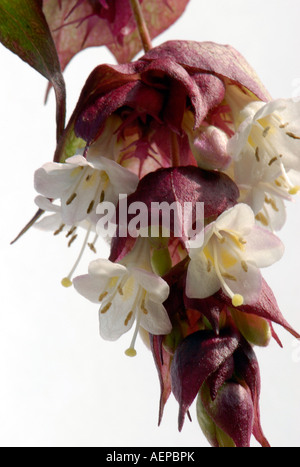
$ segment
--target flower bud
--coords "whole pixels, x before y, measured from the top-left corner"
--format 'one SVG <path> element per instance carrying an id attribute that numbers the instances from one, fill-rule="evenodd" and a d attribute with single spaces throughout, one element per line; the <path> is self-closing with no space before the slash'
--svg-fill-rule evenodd
<path id="1" fill-rule="evenodd" d="M 223 169 L 227 168 L 231 161 L 231 156 L 227 153 L 228 137 L 224 131 L 212 125 L 200 127 L 199 129 L 194 130 L 194 118 L 192 112 L 186 112 L 183 121 L 183 127 L 187 134 L 188 135 L 190 147 L 199 167 L 210 170 L 215 169 Z"/>
<path id="2" fill-rule="evenodd" d="M 271 328 L 267 320 L 258 316 L 245 313 L 236 309 L 231 308 L 230 311 L 236 325 L 241 333 L 251 344 L 259 346 L 264 347 L 268 346 L 272 337 L 272 333 Z"/>
<path id="3" fill-rule="evenodd" d="M 198 422 L 203 433 L 209 442 L 213 447 L 235 447 L 235 443 L 222 429 L 217 426 L 206 410 L 202 402 L 201 396 L 201 392 L 200 390 L 197 400 L 196 408 L 197 412 L 197 416 Z"/>
<path id="4" fill-rule="evenodd" d="M 250 447 L 250 440 L 252 432 L 254 420 L 254 407 L 249 389 L 237 383 L 231 382 L 226 382 L 219 390 L 216 398 L 212 399 L 208 385 L 204 384 L 199 393 L 197 404 L 197 414 L 200 427 L 204 429 L 204 433 L 215 447 Z"/>

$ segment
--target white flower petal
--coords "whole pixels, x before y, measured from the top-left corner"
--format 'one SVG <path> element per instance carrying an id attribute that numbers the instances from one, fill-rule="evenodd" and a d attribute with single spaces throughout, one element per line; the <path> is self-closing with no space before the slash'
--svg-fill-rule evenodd
<path id="1" fill-rule="evenodd" d="M 70 176 L 71 173 L 75 168 L 68 164 L 63 164 L 50 162 L 46 164 L 35 172 L 34 177 L 34 186 L 36 191 L 46 197 L 54 199 L 61 198 L 66 191 L 72 184 L 72 180 Z"/>
<path id="2" fill-rule="evenodd" d="M 79 293 L 84 297 L 93 303 L 97 303 L 100 307 L 100 301 L 99 299 L 101 294 L 103 293 L 108 281 L 107 279 L 103 278 L 96 278 L 89 275 L 84 275 L 76 277 L 73 281 L 73 284 L 78 293 Z"/>
<path id="3" fill-rule="evenodd" d="M 74 166 L 73 169 L 77 167 L 87 167 L 94 168 L 94 165 L 88 161 L 85 157 L 79 154 L 78 154 L 71 157 L 66 160 L 66 164 L 68 164 Z"/>
<path id="4" fill-rule="evenodd" d="M 190 298 L 196 298 L 200 299 L 209 297 L 216 293 L 221 287 L 221 284 L 214 267 L 211 267 L 210 271 L 208 271 L 208 264 L 206 259 L 204 253 L 200 253 L 197 259 L 195 258 L 191 261 L 188 267 L 186 283 L 186 295 Z"/>
<path id="5" fill-rule="evenodd" d="M 150 300 L 147 300 L 145 305 L 148 313 L 147 314 L 143 313 L 141 319 L 141 325 L 145 330 L 154 335 L 165 335 L 170 333 L 172 329 L 172 325 L 169 318 L 168 314 L 165 308 L 162 304 L 154 302 Z"/>
<path id="6" fill-rule="evenodd" d="M 46 198 L 43 196 L 37 196 L 35 199 L 35 203 L 38 207 L 44 211 L 46 211 L 56 213 L 60 213 L 61 211 L 61 207 L 53 203 L 47 198 Z"/>
<path id="7" fill-rule="evenodd" d="M 114 277 L 120 277 L 124 276 L 127 272 L 126 267 L 117 263 L 114 263 L 108 260 L 104 259 L 97 259 L 99 260 L 92 261 L 89 265 L 88 271 L 91 276 L 98 279 L 104 278 L 108 279 Z"/>
<path id="8" fill-rule="evenodd" d="M 234 231 L 239 232 L 241 236 L 247 234 L 254 227 L 255 223 L 255 218 L 254 214 L 252 210 L 247 204 L 240 203 L 232 208 L 226 211 L 219 217 L 215 223 L 215 228 L 220 231 L 225 230 L 230 230 Z"/>
<path id="9" fill-rule="evenodd" d="M 139 183 L 139 179 L 136 174 L 135 174 L 114 161 L 111 160 L 104 157 L 100 157 L 94 163 L 100 170 L 104 170 L 108 175 L 111 183 L 116 193 L 121 194 L 131 194 L 135 192 L 138 184 Z"/>
<path id="10" fill-rule="evenodd" d="M 135 282 L 131 297 L 123 296 L 117 293 L 111 302 L 111 305 L 107 311 L 103 312 L 105 310 L 105 306 L 99 311 L 100 331 L 101 336 L 106 340 L 115 341 L 122 335 L 130 330 L 136 318 L 136 310 L 134 309 L 134 305 L 138 291 L 138 286 Z"/>
<path id="11" fill-rule="evenodd" d="M 262 278 L 261 274 L 259 270 L 255 265 L 249 264 L 247 266 L 247 273 L 240 263 L 238 263 L 227 271 L 237 279 L 234 281 L 224 277 L 224 281 L 233 293 L 242 296 L 244 300 L 244 304 L 250 304 L 255 303 L 258 299 L 260 295 L 262 284 Z M 223 288 L 224 292 L 227 293 L 226 289 Z"/>
<path id="12" fill-rule="evenodd" d="M 169 295 L 169 285 L 160 277 L 148 271 L 137 268 L 130 268 L 131 273 L 137 282 L 142 288 L 148 292 L 149 296 L 153 302 L 160 303 L 164 303 L 167 299 Z"/>
<path id="13" fill-rule="evenodd" d="M 56 214 L 49 215 L 44 217 L 39 221 L 34 224 L 34 227 L 40 230 L 54 232 L 60 228 L 62 224 L 62 221 L 60 213 L 56 213 Z"/>
<path id="14" fill-rule="evenodd" d="M 256 225 L 251 232 L 247 237 L 246 241 L 247 241 L 245 252 L 245 261 L 248 261 L 254 264 L 260 268 L 268 267 L 281 259 L 284 253 L 284 245 L 278 237 L 268 230 L 260 227 Z"/>

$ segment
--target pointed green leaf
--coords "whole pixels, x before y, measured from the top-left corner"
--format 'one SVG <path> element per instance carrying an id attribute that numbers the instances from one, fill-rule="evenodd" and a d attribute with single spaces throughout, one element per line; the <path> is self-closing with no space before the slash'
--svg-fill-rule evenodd
<path id="1" fill-rule="evenodd" d="M 65 86 L 56 49 L 49 28 L 42 10 L 42 0 L 0 0 L 0 39 L 1 43 L 49 80 L 53 86 L 55 91 L 57 104 L 57 136 L 59 137 L 64 128 L 65 118 Z"/>

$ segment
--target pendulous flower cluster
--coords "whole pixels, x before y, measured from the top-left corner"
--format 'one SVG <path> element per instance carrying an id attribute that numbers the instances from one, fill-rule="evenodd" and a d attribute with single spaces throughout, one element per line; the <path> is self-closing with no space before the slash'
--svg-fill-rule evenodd
<path id="1" fill-rule="evenodd" d="M 262 446 L 269 446 L 260 424 L 259 406 L 260 380 L 259 368 L 253 346 L 267 346 L 272 337 L 281 345 L 271 323 L 280 324 L 296 337 L 300 337 L 282 316 L 273 293 L 263 278 L 261 270 L 280 260 L 284 253 L 284 246 L 276 233 L 286 222 L 286 205 L 300 190 L 300 104 L 288 99 L 272 100 L 254 72 L 242 56 L 231 47 L 208 42 L 171 41 L 152 49 L 136 61 L 120 65 L 101 65 L 94 70 L 86 82 L 67 127 L 58 144 L 54 162 L 46 164 L 34 173 L 38 207 L 49 212 L 37 226 L 52 230 L 56 236 L 65 230 L 70 247 L 81 229 L 85 231 L 83 247 L 70 273 L 62 282 L 67 288 L 74 283 L 75 290 L 95 304 L 99 312 L 101 337 L 114 341 L 135 326 L 126 355 L 136 356 L 136 342 L 139 332 L 147 335 L 161 383 L 160 421 L 168 398 L 172 391 L 179 404 L 179 430 L 183 428 L 184 418 L 197 397 L 197 418 L 211 445 L 247 447 L 253 434 Z M 132 221 L 137 204 L 147 206 L 147 227 L 136 224 L 136 235 L 124 234 L 118 215 L 113 219 L 117 230 L 111 241 L 110 259 L 98 258 L 90 264 L 87 274 L 73 278 L 86 245 L 96 252 L 97 224 L 102 217 L 101 204 L 109 202 L 117 208 L 121 196 L 127 196 L 127 222 Z M 178 235 L 178 223 L 185 226 L 184 207 L 189 203 L 189 224 L 192 228 L 198 221 L 197 204 L 203 204 L 202 227 L 193 238 L 185 229 Z M 163 221 L 164 210 L 176 203 L 177 210 L 167 229 Z M 154 226 L 152 215 L 158 206 L 161 211 Z M 96 237 L 90 242 L 92 232 Z"/>

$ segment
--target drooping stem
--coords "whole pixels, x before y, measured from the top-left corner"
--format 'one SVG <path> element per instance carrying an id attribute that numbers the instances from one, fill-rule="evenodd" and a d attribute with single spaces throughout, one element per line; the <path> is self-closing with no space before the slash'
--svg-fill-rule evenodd
<path id="1" fill-rule="evenodd" d="M 131 7 L 133 12 L 137 27 L 143 47 L 144 51 L 147 52 L 152 49 L 152 44 L 151 39 L 147 25 L 145 21 L 144 17 L 139 0 L 130 0 Z"/>

